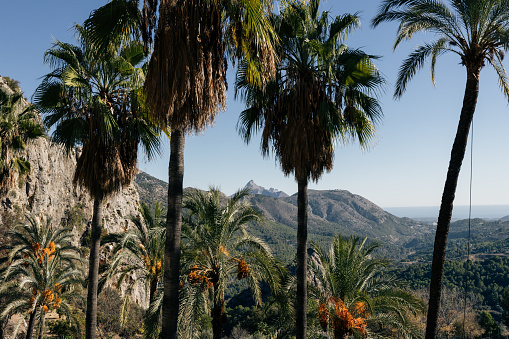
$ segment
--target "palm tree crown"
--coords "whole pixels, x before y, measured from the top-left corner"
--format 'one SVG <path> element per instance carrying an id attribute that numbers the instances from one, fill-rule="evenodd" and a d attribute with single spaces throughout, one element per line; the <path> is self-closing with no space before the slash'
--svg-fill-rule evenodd
<path id="1" fill-rule="evenodd" d="M 403 63 L 399 72 L 394 97 L 400 97 L 404 92 L 408 83 L 429 57 L 431 65 L 431 74 L 433 83 L 435 78 L 435 66 L 439 56 L 447 52 L 451 52 L 458 55 L 461 63 L 466 68 L 468 76 L 478 76 L 480 70 L 487 63 L 491 65 L 498 75 L 501 88 L 505 95 L 509 97 L 509 86 L 502 60 L 509 45 L 509 1 L 503 0 L 451 0 L 449 5 L 442 1 L 420 0 L 384 0 L 380 6 L 378 15 L 373 19 L 373 27 L 387 21 L 396 21 L 400 23 L 393 49 L 397 48 L 401 42 L 411 39 L 417 32 L 428 32 L 436 34 L 437 39 L 416 48 Z"/>
<path id="2" fill-rule="evenodd" d="M 90 44 L 88 31 L 77 24 L 76 29 L 79 35 L 81 46 L 75 46 L 58 41 L 45 53 L 45 60 L 54 70 L 44 78 L 35 95 L 35 101 L 43 114 L 45 123 L 48 128 L 57 125 L 53 135 L 54 141 L 64 144 L 68 151 L 78 146 L 83 146 L 82 152 L 79 156 L 74 178 L 75 182 L 86 188 L 94 197 L 98 194 L 108 195 L 119 190 L 121 186 L 129 184 L 136 174 L 138 144 L 142 143 L 150 159 L 159 146 L 158 130 L 147 118 L 143 105 L 141 89 L 144 79 L 144 70 L 138 66 L 144 59 L 142 44 L 137 42 L 124 46 L 121 50 L 102 55 Z"/>
<path id="3" fill-rule="evenodd" d="M 10 232 L 11 242 L 9 256 L 9 265 L 3 271 L 0 290 L 0 297 L 6 297 L 7 302 L 0 307 L 0 317 L 2 321 L 15 313 L 30 315 L 26 338 L 31 338 L 37 319 L 39 324 L 39 338 L 43 337 L 46 312 L 57 309 L 68 317 L 69 321 L 72 319 L 71 308 L 67 301 L 79 297 L 75 290 L 82 284 L 81 260 L 78 249 L 71 244 L 72 236 L 71 231 L 60 228 L 54 228 L 49 218 L 42 222 L 38 218 L 28 217 L 29 223 L 25 225 L 20 225 Z"/>
<path id="4" fill-rule="evenodd" d="M 76 254 L 80 252 L 72 244 L 73 235 L 69 230 L 59 227 L 54 227 L 51 218 L 39 217 L 27 215 L 26 218 L 28 222 L 18 225 L 13 229 L 8 232 L 9 238 L 9 242 L 0 248 L 0 250 L 4 250 L 8 251 L 8 256 L 3 259 L 9 263 L 31 256 L 38 260 L 49 253 L 46 249 L 50 249 L 51 255 L 57 251 L 60 253 L 61 260 L 68 261 L 70 265 L 75 259 Z"/>
<path id="5" fill-rule="evenodd" d="M 24 105 L 23 100 L 23 94 L 20 92 L 11 92 L 5 88 L 0 88 L 0 196 L 6 193 L 16 180 L 18 175 L 26 174 L 30 169 L 30 163 L 24 159 L 23 154 L 25 150 L 27 141 L 44 135 L 44 130 L 35 111 L 34 106 L 28 104 Z"/>
<path id="6" fill-rule="evenodd" d="M 356 237 L 345 238 L 336 235 L 328 251 L 316 244 L 312 245 L 315 252 L 310 258 L 311 278 L 315 283 L 311 292 L 320 302 L 319 315 L 322 328 L 334 333 L 335 338 L 341 338 L 354 333 L 365 335 L 372 329 L 384 328 L 394 329 L 406 337 L 412 337 L 416 332 L 416 328 L 408 319 L 409 314 L 423 311 L 423 302 L 402 289 L 401 284 L 393 277 L 386 274 L 382 271 L 390 264 L 389 260 L 373 258 L 373 251 L 379 246 L 375 244 L 368 244 L 366 237 L 362 240 Z"/>
<path id="7" fill-rule="evenodd" d="M 281 40 L 278 52 L 281 62 L 278 66 L 275 78 L 267 84 L 265 89 L 253 86 L 246 79 L 246 64 L 242 65 L 237 75 L 236 89 L 246 101 L 248 108 L 242 112 L 239 122 L 239 133 L 249 142 L 253 132 L 262 129 L 262 138 L 261 147 L 263 155 L 268 155 L 272 146 L 285 174 L 294 173 L 297 179 L 311 178 L 317 182 L 324 170 L 331 171 L 333 164 L 334 144 L 339 141 L 346 141 L 350 138 L 359 140 L 364 145 L 374 134 L 373 123 L 381 117 L 381 109 L 376 98 L 372 96 L 383 82 L 372 62 L 372 57 L 358 50 L 349 50 L 344 43 L 345 36 L 359 25 L 359 19 L 353 15 L 338 16 L 330 22 L 329 12 L 318 13 L 319 0 L 313 0 L 307 6 L 294 4 L 279 16 L 274 18 L 276 28 Z"/>

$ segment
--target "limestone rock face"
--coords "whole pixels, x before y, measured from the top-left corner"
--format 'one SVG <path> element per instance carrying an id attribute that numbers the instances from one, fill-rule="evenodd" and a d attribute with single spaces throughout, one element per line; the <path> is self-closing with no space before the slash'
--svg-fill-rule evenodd
<path id="1" fill-rule="evenodd" d="M 26 158 L 31 163 L 31 171 L 25 180 L 19 182 L 18 186 L 11 189 L 6 196 L 1 198 L 0 203 L 4 212 L 18 214 L 44 214 L 52 218 L 53 222 L 66 225 L 71 211 L 78 204 L 83 211 L 87 226 L 91 222 L 92 216 L 93 201 L 85 190 L 74 186 L 72 181 L 76 164 L 76 155 L 74 151 L 68 155 L 62 147 L 51 143 L 47 138 L 39 138 L 28 146 Z M 130 216 L 139 216 L 139 200 L 138 193 L 134 186 L 124 187 L 118 194 L 104 200 L 105 206 L 103 224 L 108 233 L 120 232 L 128 225 Z"/>

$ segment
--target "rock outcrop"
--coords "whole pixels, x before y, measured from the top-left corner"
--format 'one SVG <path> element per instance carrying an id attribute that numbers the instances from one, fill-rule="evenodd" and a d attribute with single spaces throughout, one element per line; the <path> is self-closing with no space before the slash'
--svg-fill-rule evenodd
<path id="1" fill-rule="evenodd" d="M 289 197 L 287 196 L 289 195 L 282 191 L 280 191 L 274 188 L 267 189 L 263 187 L 258 185 L 252 180 L 250 180 L 245 186 L 245 188 L 249 188 L 250 189 L 252 194 L 256 195 L 257 194 L 268 196 L 276 198 L 280 198 Z"/>
<path id="2" fill-rule="evenodd" d="M 69 214 L 77 205 L 83 212 L 84 226 L 91 222 L 93 202 L 86 191 L 74 185 L 72 181 L 77 157 L 74 151 L 69 156 L 61 146 L 53 144 L 46 138 L 40 138 L 28 145 L 26 159 L 31 163 L 31 171 L 24 180 L 20 180 L 17 186 L 9 190 L 6 196 L 0 198 L 0 203 L 4 218 L 8 213 L 18 216 L 30 213 L 35 215 L 42 214 L 52 218 L 53 222 L 67 225 Z M 139 198 L 138 193 L 134 186 L 130 185 L 115 195 L 105 200 L 105 210 L 103 224 L 107 232 L 121 232 L 127 225 L 131 216 L 139 215 Z"/>

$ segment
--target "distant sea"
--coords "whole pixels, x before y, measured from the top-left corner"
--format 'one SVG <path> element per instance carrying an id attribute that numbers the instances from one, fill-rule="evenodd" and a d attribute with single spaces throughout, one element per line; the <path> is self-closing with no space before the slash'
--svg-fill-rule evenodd
<path id="1" fill-rule="evenodd" d="M 382 208 L 386 211 L 399 217 L 406 217 L 414 219 L 432 219 L 436 220 L 438 218 L 439 206 L 423 206 L 421 207 L 392 207 Z M 472 218 L 497 219 L 509 216 L 509 205 L 474 205 L 472 208 Z M 453 212 L 452 218 L 456 220 L 469 218 L 469 206 L 455 206 Z"/>

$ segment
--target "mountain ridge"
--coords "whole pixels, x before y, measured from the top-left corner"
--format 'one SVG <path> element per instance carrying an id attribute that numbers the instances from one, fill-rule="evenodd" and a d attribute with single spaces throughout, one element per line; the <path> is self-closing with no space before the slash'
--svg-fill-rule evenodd
<path id="1" fill-rule="evenodd" d="M 391 214 L 365 198 L 345 190 L 308 190 L 308 231 L 310 241 L 329 242 L 334 234 L 341 234 L 345 236 L 355 235 L 369 238 L 390 246 L 396 246 L 405 252 L 406 244 L 428 235 L 432 230 L 428 224 L 406 218 L 400 218 Z M 282 250 L 286 252 L 293 251 L 295 244 L 297 225 L 297 195 L 276 197 L 265 194 L 253 194 L 246 198 L 250 204 L 264 215 L 264 221 L 249 229 L 263 239 L 277 252 Z M 153 207 L 157 198 L 164 209 L 166 202 L 167 183 L 153 177 L 141 171 L 135 180 L 141 200 Z M 250 181 L 251 185 L 264 188 Z"/>

